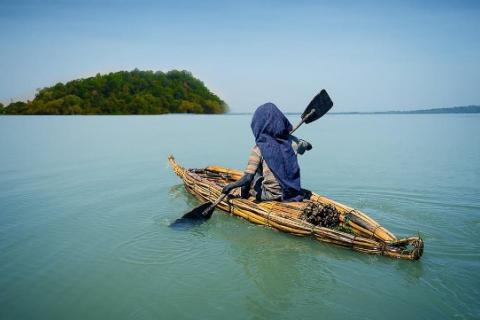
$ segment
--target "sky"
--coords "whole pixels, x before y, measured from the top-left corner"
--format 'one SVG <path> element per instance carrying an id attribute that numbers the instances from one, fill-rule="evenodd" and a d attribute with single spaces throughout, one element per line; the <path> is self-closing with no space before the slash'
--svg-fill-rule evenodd
<path id="1" fill-rule="evenodd" d="M 301 112 L 316 93 L 325 88 L 333 98 L 336 112 L 402 110 L 480 104 L 480 1 L 305 1 L 248 1 L 209 0 L 195 1 L 107 1 L 103 0 L 53 1 L 0 0 L 0 102 L 7 104 L 12 101 L 32 99 L 37 89 L 67 81 L 120 70 L 158 70 L 185 69 L 204 82 L 207 87 L 227 102 L 232 112 L 250 112 L 265 102 L 272 101 L 286 112 Z"/>

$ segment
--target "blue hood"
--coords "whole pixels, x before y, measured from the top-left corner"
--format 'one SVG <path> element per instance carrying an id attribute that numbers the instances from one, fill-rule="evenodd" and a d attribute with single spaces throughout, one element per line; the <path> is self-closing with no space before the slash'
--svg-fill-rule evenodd
<path id="1" fill-rule="evenodd" d="M 303 199 L 301 191 L 300 178 L 300 171 L 296 155 L 292 147 L 289 137 L 292 126 L 288 119 L 284 115 L 273 103 L 267 103 L 257 108 L 255 112 L 251 123 L 251 127 L 255 138 L 256 144 L 260 150 L 261 154 L 282 188 L 284 201 L 300 201 Z"/>

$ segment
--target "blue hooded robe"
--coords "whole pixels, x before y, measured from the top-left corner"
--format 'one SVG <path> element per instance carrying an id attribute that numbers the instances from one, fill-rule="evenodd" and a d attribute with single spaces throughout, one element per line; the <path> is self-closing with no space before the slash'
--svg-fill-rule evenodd
<path id="1" fill-rule="evenodd" d="M 252 118 L 251 127 L 257 145 L 263 158 L 279 183 L 282 189 L 283 194 L 282 201 L 302 201 L 303 198 L 301 190 L 300 179 L 300 169 L 298 164 L 297 157 L 292 147 L 289 136 L 292 129 L 292 125 L 282 112 L 272 103 L 267 103 L 257 108 Z"/>

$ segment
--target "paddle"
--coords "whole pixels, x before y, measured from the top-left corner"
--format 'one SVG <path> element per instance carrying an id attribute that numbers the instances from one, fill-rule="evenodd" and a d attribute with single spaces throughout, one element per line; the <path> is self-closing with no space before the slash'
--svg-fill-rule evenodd
<path id="1" fill-rule="evenodd" d="M 320 93 L 315 96 L 301 115 L 301 121 L 294 127 L 290 133 L 292 133 L 298 129 L 303 123 L 307 124 L 315 121 L 327 113 L 332 107 L 333 103 L 325 89 L 322 89 Z M 182 225 L 188 221 L 195 220 L 207 221 L 212 215 L 216 206 L 229 194 L 222 194 L 214 203 L 207 202 L 197 207 L 185 214 L 171 225 L 176 226 Z"/>

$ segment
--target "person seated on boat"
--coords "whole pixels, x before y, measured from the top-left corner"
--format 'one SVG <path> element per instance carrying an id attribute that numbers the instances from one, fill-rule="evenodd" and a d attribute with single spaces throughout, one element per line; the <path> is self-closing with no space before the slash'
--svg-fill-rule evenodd
<path id="1" fill-rule="evenodd" d="M 246 169 L 243 176 L 239 180 L 224 187 L 222 192 L 227 194 L 235 188 L 241 187 L 241 196 L 246 199 L 251 195 L 258 201 L 302 201 L 303 196 L 300 184 L 300 170 L 297 159 L 297 154 L 301 154 L 312 148 L 311 144 L 290 134 L 292 125 L 282 112 L 272 103 L 267 103 L 257 108 L 252 118 L 251 127 L 256 143 L 251 151 Z"/>

